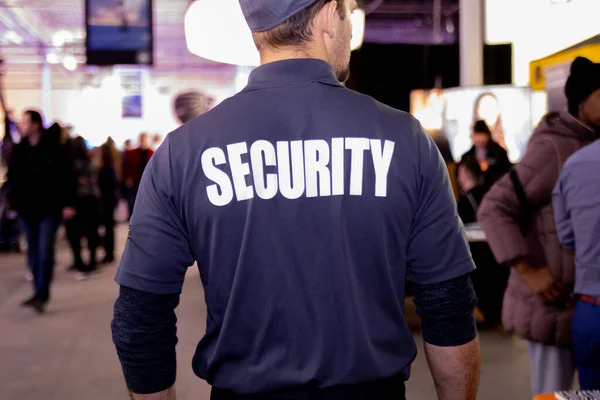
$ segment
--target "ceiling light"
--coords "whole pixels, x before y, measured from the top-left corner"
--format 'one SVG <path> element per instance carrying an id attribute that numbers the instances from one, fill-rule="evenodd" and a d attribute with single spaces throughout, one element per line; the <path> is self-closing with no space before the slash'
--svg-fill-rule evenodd
<path id="1" fill-rule="evenodd" d="M 362 45 L 364 40 L 366 20 L 366 15 L 364 10 L 360 9 L 356 9 L 351 15 L 352 29 L 352 34 L 351 49 L 354 50 L 359 49 Z"/>
<path id="2" fill-rule="evenodd" d="M 65 56 L 63 60 L 63 65 L 66 69 L 70 71 L 74 71 L 77 67 L 77 63 L 76 59 L 72 56 Z"/>
<path id="3" fill-rule="evenodd" d="M 52 41 L 54 47 L 60 47 L 64 45 L 65 43 L 73 40 L 73 36 L 71 32 L 63 30 L 61 30 L 56 32 L 53 36 Z"/>
<path id="4" fill-rule="evenodd" d="M 59 57 L 56 53 L 48 53 L 46 56 L 46 61 L 51 64 L 57 64 L 60 62 Z"/>
<path id="5" fill-rule="evenodd" d="M 24 40 L 22 36 L 21 36 L 16 32 L 12 30 L 9 30 L 2 35 L 2 42 L 6 44 L 13 44 L 20 45 L 24 43 Z"/>
<path id="6" fill-rule="evenodd" d="M 223 63 L 245 66 L 260 66 L 260 57 L 253 40 L 251 32 L 242 13 L 238 0 L 195 0 L 186 11 L 184 22 L 186 42 L 189 51 L 198 56 L 210 60 Z M 365 28 L 365 11 L 358 9 L 352 15 L 353 31 L 352 50 L 359 48 L 363 43 Z"/>

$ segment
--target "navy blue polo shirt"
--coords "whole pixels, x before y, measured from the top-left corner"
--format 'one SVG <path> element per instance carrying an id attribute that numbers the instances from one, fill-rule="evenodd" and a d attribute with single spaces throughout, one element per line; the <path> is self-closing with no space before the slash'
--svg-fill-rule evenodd
<path id="1" fill-rule="evenodd" d="M 120 285 L 157 294 L 180 293 L 187 268 L 197 261 L 205 291 L 208 314 L 206 332 L 192 361 L 195 373 L 217 387 L 243 393 L 257 393 L 308 384 L 324 387 L 365 382 L 402 374 L 407 378 L 417 350 L 404 317 L 405 283 L 435 284 L 469 273 L 474 267 L 457 212 L 446 167 L 435 145 L 413 117 L 341 86 L 327 63 L 307 58 L 266 64 L 253 71 L 246 89 L 170 134 L 152 158 L 144 174 L 131 223 L 129 239 L 116 278 Z"/>

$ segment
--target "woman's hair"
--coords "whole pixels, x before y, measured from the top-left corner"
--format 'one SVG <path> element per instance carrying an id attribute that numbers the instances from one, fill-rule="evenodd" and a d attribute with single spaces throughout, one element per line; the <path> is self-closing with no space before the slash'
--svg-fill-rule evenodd
<path id="1" fill-rule="evenodd" d="M 110 143 L 107 142 L 101 146 L 101 163 L 102 167 L 115 167 L 116 163 L 114 150 Z"/>
<path id="2" fill-rule="evenodd" d="M 91 157 L 84 138 L 80 136 L 79 136 L 74 139 L 73 143 L 73 147 L 74 155 L 76 159 L 80 159 L 88 161 L 91 160 Z"/>
<path id="3" fill-rule="evenodd" d="M 485 121 L 483 120 L 477 120 L 474 125 L 473 128 L 473 133 L 486 134 L 491 137 L 492 133 L 489 127 Z"/>
<path id="4" fill-rule="evenodd" d="M 41 113 L 35 110 L 29 109 L 24 112 L 24 114 L 28 115 L 30 119 L 31 123 L 38 124 L 39 126 L 40 131 L 43 131 L 44 129 L 43 125 L 43 121 Z"/>
<path id="5" fill-rule="evenodd" d="M 459 162 L 457 169 L 457 175 L 460 168 L 464 168 L 472 177 L 478 184 L 482 184 L 484 180 L 484 174 L 481 168 L 479 161 L 475 157 L 471 156 L 472 157 L 466 157 Z"/>

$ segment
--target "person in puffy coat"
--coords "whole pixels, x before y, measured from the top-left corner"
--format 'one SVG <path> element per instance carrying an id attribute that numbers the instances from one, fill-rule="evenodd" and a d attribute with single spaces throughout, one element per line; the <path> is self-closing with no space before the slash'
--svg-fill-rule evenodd
<path id="1" fill-rule="evenodd" d="M 478 219 L 487 236 L 489 245 L 499 263 L 511 265 L 511 273 L 504 299 L 502 320 L 506 330 L 527 341 L 533 391 L 534 395 L 570 389 L 572 385 L 574 369 L 571 347 L 571 327 L 574 305 L 572 293 L 574 282 L 574 256 L 572 251 L 563 248 L 558 240 L 552 205 L 552 193 L 563 165 L 569 156 L 596 138 L 599 124 L 600 105 L 595 94 L 600 88 L 600 66 L 582 57 L 574 61 L 565 89 L 570 111 L 549 114 L 541 122 L 532 136 L 522 161 L 514 168 L 527 202 L 520 200 L 510 175 L 506 175 L 495 184 L 485 198 L 478 212 Z"/>

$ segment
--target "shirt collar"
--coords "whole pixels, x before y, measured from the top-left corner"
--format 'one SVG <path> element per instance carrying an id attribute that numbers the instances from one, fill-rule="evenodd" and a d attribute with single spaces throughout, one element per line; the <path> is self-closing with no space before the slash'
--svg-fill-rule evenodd
<path id="1" fill-rule="evenodd" d="M 249 78 L 248 84 L 244 90 L 245 91 L 303 83 L 318 82 L 334 86 L 343 86 L 336 78 L 330 65 L 324 61 L 316 59 L 310 59 L 294 59 L 279 61 L 262 65 L 253 70 Z"/>

